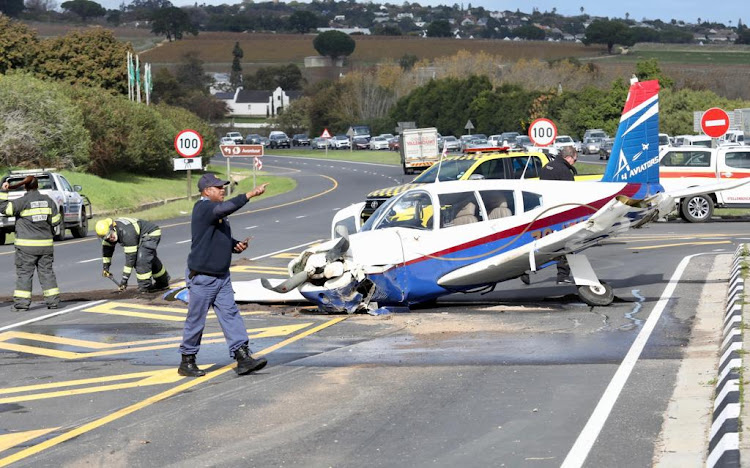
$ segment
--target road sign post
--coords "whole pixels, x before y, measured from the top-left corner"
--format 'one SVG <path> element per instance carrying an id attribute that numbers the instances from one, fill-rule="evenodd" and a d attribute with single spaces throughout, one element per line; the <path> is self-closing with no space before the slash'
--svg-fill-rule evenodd
<path id="1" fill-rule="evenodd" d="M 470 133 L 472 132 L 469 132 L 475 128 L 471 120 L 468 120 L 464 128 L 467 130 L 467 134 L 471 134 Z"/>
<path id="2" fill-rule="evenodd" d="M 555 125 L 551 120 L 544 118 L 538 118 L 529 125 L 528 135 L 533 144 L 539 147 L 545 147 L 551 145 L 554 141 L 557 135 L 557 129 Z"/>
<path id="3" fill-rule="evenodd" d="M 704 112 L 701 118 L 701 129 L 706 135 L 712 138 L 712 147 L 716 147 L 717 143 L 716 139 L 722 137 L 728 131 L 730 123 L 728 114 L 723 110 L 719 108 L 711 108 Z"/>
<path id="4" fill-rule="evenodd" d="M 203 138 L 197 131 L 190 129 L 185 129 L 178 133 L 174 140 L 174 146 L 179 156 L 183 158 L 193 158 L 200 154 L 203 148 Z M 187 167 L 187 196 L 190 203 L 192 201 L 191 182 L 191 168 Z M 200 166 L 200 157 L 198 160 Z"/>
<path id="5" fill-rule="evenodd" d="M 327 140 L 331 138 L 331 135 L 327 128 L 326 127 L 321 135 L 321 138 L 325 138 L 326 139 L 325 150 L 325 154 L 327 158 L 328 152 L 328 147 L 329 145 Z"/>

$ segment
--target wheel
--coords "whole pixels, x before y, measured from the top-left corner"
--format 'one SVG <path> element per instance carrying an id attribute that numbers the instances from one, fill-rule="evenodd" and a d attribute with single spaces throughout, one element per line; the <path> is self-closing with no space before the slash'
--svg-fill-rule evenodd
<path id="1" fill-rule="evenodd" d="M 65 239 L 65 230 L 64 221 L 60 221 L 62 222 L 56 226 L 53 231 L 53 240 L 56 241 L 61 241 Z"/>
<path id="2" fill-rule="evenodd" d="M 712 215 L 714 207 L 713 200 L 707 195 L 697 195 L 683 199 L 681 203 L 681 213 L 688 222 L 696 223 L 700 223 L 708 221 Z"/>
<path id="3" fill-rule="evenodd" d="M 614 292 L 611 286 L 601 281 L 601 286 L 578 286 L 578 294 L 582 301 L 591 306 L 606 306 L 611 304 L 614 299 Z"/>
<path id="4" fill-rule="evenodd" d="M 80 225 L 73 228 L 71 228 L 71 232 L 74 238 L 82 238 L 87 236 L 88 232 L 88 219 L 86 215 L 85 209 L 82 209 L 81 214 L 81 221 Z"/>
<path id="5" fill-rule="evenodd" d="M 4 231 L 0 231 L 0 245 L 4 245 L 6 241 L 6 232 Z"/>
<path id="6" fill-rule="evenodd" d="M 525 273 L 520 276 L 520 279 L 524 284 L 529 285 L 530 285 L 530 278 L 528 274 L 526 273 Z"/>

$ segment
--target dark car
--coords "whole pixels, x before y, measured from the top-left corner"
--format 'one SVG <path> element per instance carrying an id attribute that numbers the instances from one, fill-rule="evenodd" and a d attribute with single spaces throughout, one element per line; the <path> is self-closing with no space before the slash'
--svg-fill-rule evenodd
<path id="1" fill-rule="evenodd" d="M 284 134 L 274 134 L 269 137 L 269 147 L 272 148 L 283 148 L 281 147 L 289 148 L 291 147 L 291 143 L 289 138 Z"/>
<path id="2" fill-rule="evenodd" d="M 369 147 L 370 143 L 368 138 L 362 137 L 354 137 L 352 140 L 353 148 L 356 150 L 365 150 L 369 149 Z"/>
<path id="3" fill-rule="evenodd" d="M 600 142 L 599 151 L 599 160 L 608 160 L 611 154 L 614 141 L 614 138 L 605 138 Z"/>
<path id="4" fill-rule="evenodd" d="M 310 146 L 310 140 L 307 134 L 295 134 L 292 138 L 292 146 Z"/>
<path id="5" fill-rule="evenodd" d="M 400 148 L 400 141 L 398 136 L 393 138 L 388 141 L 388 147 L 390 151 L 398 151 Z"/>
<path id="6" fill-rule="evenodd" d="M 260 144 L 261 139 L 261 135 L 257 134 L 248 134 L 245 138 L 245 144 Z"/>

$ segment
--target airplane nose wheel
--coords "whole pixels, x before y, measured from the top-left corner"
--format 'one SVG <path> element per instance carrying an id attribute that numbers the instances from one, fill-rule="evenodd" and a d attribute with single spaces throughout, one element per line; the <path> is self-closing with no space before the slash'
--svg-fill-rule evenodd
<path id="1" fill-rule="evenodd" d="M 591 306 L 606 306 L 611 304 L 614 299 L 614 292 L 611 286 L 607 283 L 601 282 L 601 286 L 592 286 L 586 285 L 578 286 L 578 294 L 582 301 Z"/>

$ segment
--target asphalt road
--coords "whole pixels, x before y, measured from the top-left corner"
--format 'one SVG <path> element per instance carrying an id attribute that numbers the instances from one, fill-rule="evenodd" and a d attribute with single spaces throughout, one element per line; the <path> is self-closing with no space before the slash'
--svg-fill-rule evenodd
<path id="1" fill-rule="evenodd" d="M 198 363 L 212 372 L 202 379 L 181 379 L 174 370 L 185 307 L 158 299 L 101 295 L 102 302 L 71 301 L 63 314 L 23 325 L 18 322 L 45 316 L 46 308 L 12 315 L 5 303 L 0 314 L 0 466 L 182 466 L 561 466 L 580 436 L 591 438 L 591 445 L 570 466 L 649 466 L 705 279 L 717 255 L 732 253 L 738 243 L 749 239 L 747 222 L 719 222 L 706 224 L 656 223 L 586 251 L 599 278 L 613 285 L 617 299 L 610 307 L 592 308 L 579 303 L 573 287 L 553 284 L 554 269 L 535 274 L 529 287 L 514 279 L 485 295 L 453 295 L 408 314 L 328 316 L 300 306 L 242 308 L 251 336 L 251 349 L 268 357 L 271 364 L 257 375 L 235 377 L 216 319 L 210 317 Z M 233 278 L 282 276 L 286 262 L 304 244 L 327 237 L 333 212 L 375 188 L 401 182 L 400 169 L 395 167 L 265 157 L 263 166 L 299 179 L 299 187 L 293 193 L 253 203 L 232 218 L 233 230 L 255 235 L 251 252 L 234 267 Z M 99 276 L 98 260 L 98 244 L 93 238 L 56 244 L 56 266 L 62 289 L 82 292 L 108 285 Z M 163 222 L 164 240 L 159 251 L 175 277 L 184 266 L 189 230 L 186 219 Z M 649 320 L 656 322 L 619 393 L 612 395 L 607 388 Z M 602 396 L 612 396 L 614 406 L 601 417 L 601 430 L 593 432 L 586 426 Z M 667 302 L 658 302 L 682 264 L 685 268 Z M 5 272 L 0 279 L 5 289 L 12 289 L 12 273 Z M 2 248 L 10 266 L 10 251 Z"/>

